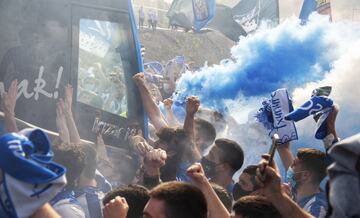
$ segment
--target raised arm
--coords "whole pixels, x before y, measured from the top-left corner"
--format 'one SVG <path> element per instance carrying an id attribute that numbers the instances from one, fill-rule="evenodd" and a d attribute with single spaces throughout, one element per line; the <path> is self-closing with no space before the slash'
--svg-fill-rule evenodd
<path id="1" fill-rule="evenodd" d="M 65 116 L 62 105 L 61 105 L 59 101 L 57 104 L 56 113 L 56 123 L 59 134 L 59 137 L 62 143 L 70 143 L 70 138 L 69 131 L 67 125 Z"/>
<path id="2" fill-rule="evenodd" d="M 77 128 L 74 119 L 72 111 L 72 105 L 73 89 L 71 85 L 67 85 L 66 87 L 65 85 L 65 96 L 64 100 L 62 99 L 60 99 L 59 103 L 63 109 L 65 116 L 67 125 L 69 132 L 70 138 L 70 142 L 75 143 L 81 143 L 81 139 Z"/>
<path id="3" fill-rule="evenodd" d="M 261 188 L 261 192 L 274 206 L 279 212 L 283 218 L 313 218 L 313 216 L 308 213 L 298 206 L 284 191 L 281 187 L 281 180 L 280 176 L 273 168 L 268 166 L 266 162 L 260 164 L 257 170 L 256 180 L 259 184 Z"/>
<path id="4" fill-rule="evenodd" d="M 290 142 L 284 144 L 276 146 L 282 162 L 285 169 L 286 171 L 291 166 L 294 160 L 294 157 L 291 151 L 290 146 Z"/>
<path id="5" fill-rule="evenodd" d="M 101 134 L 99 134 L 98 133 L 96 142 L 95 147 L 98 157 L 98 164 L 100 167 L 98 168 L 108 168 L 113 169 L 113 166 L 107 154 L 106 147 L 105 143 L 104 142 Z"/>
<path id="6" fill-rule="evenodd" d="M 143 162 L 142 175 L 139 175 L 141 184 L 142 185 L 150 189 L 161 183 L 160 176 L 160 168 L 165 165 L 165 162 L 167 158 L 167 155 L 165 151 L 161 149 L 155 149 L 147 143 L 145 139 L 141 135 L 130 136 L 130 143 L 133 147 L 136 152 L 142 157 Z"/>
<path id="7" fill-rule="evenodd" d="M 206 199 L 207 204 L 208 208 L 208 218 L 226 218 L 230 217 L 230 215 L 225 207 L 211 186 L 210 182 L 208 180 L 205 175 L 204 171 L 201 165 L 202 164 L 196 163 L 188 168 L 187 172 L 188 176 L 192 179 L 193 183 L 202 191 Z"/>
<path id="8" fill-rule="evenodd" d="M 198 110 L 200 105 L 200 101 L 198 97 L 196 96 L 191 96 L 186 99 L 186 115 L 183 128 L 191 137 L 191 138 L 194 142 L 194 120 L 195 114 Z"/>
<path id="9" fill-rule="evenodd" d="M 157 132 L 160 129 L 167 126 L 167 122 L 164 119 L 160 111 L 148 89 L 145 84 L 144 75 L 143 73 L 138 73 L 132 77 L 139 90 L 144 108 L 151 122 L 154 126 Z"/>
<path id="10" fill-rule="evenodd" d="M 13 80 L 9 88 L 8 92 L 5 92 L 3 96 L 3 105 L 5 126 L 7 132 L 18 132 L 18 129 L 16 124 L 15 115 L 15 109 L 18 91 L 17 82 L 17 80 Z"/>
<path id="11" fill-rule="evenodd" d="M 126 218 L 129 208 L 129 206 L 125 198 L 123 197 L 118 196 L 103 207 L 103 217 L 106 218 Z"/>
<path id="12" fill-rule="evenodd" d="M 166 98 L 163 102 L 166 112 L 166 119 L 170 126 L 175 127 L 181 126 L 179 122 L 172 111 L 173 100 L 169 98 L 167 100 Z"/>
<path id="13" fill-rule="evenodd" d="M 195 142 L 194 129 L 194 120 L 195 114 L 198 110 L 200 105 L 200 101 L 198 97 L 196 96 L 191 96 L 187 98 L 186 103 L 186 115 L 183 128 L 187 133 L 188 134 L 190 135 L 192 142 Z M 199 147 L 195 145 L 193 148 L 192 153 L 193 157 L 195 161 L 201 159 L 201 153 L 198 148 Z"/>
<path id="14" fill-rule="evenodd" d="M 336 104 L 335 103 L 332 107 L 332 109 L 327 119 L 327 135 L 323 140 L 324 145 L 326 150 L 330 149 L 333 144 L 338 141 L 338 136 L 336 130 L 336 120 L 339 110 L 339 106 Z"/>

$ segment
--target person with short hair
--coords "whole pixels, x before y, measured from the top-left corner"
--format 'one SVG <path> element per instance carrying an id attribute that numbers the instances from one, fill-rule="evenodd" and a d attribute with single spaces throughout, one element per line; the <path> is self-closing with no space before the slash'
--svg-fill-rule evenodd
<path id="1" fill-rule="evenodd" d="M 85 165 L 85 155 L 78 145 L 73 145 L 64 145 L 54 148 L 54 161 L 66 167 L 67 170 L 66 173 L 67 184 L 64 189 L 55 196 L 55 198 L 50 201 L 51 204 L 55 210 L 57 212 L 63 217 L 74 217 L 85 218 L 85 213 L 78 200 L 76 199 L 74 191 L 79 181 L 80 176 Z"/>
<path id="2" fill-rule="evenodd" d="M 313 218 L 315 217 L 302 208 L 295 202 L 291 198 L 286 191 L 282 186 L 281 182 L 281 178 L 278 171 L 276 169 L 274 162 L 270 165 L 267 160 L 263 160 L 258 166 L 256 174 L 256 180 L 260 186 L 260 191 L 266 198 L 277 210 L 280 213 L 281 217 L 285 217 L 308 218 Z"/>
<path id="3" fill-rule="evenodd" d="M 260 188 L 255 178 L 256 176 L 257 165 L 248 165 L 243 171 L 240 175 L 238 181 L 235 185 L 233 191 L 233 197 L 235 201 L 242 197 L 253 194 Z"/>
<path id="4" fill-rule="evenodd" d="M 125 198 L 129 206 L 129 209 L 127 214 L 127 218 L 142 218 L 144 208 L 150 198 L 149 193 L 149 192 L 145 187 L 138 185 L 129 185 L 127 186 L 118 188 L 106 194 L 106 195 L 103 200 L 103 205 L 105 205 L 109 203 L 118 196 Z"/>
<path id="5" fill-rule="evenodd" d="M 233 212 L 234 210 L 235 216 L 232 217 L 234 218 L 282 218 L 282 217 L 278 211 L 265 197 L 257 195 L 258 196 L 247 196 L 243 197 L 236 201 L 233 207 Z"/>
<path id="6" fill-rule="evenodd" d="M 95 149 L 90 145 L 86 144 L 82 144 L 79 148 L 85 155 L 85 164 L 81 174 L 78 180 L 78 183 L 76 189 L 74 189 L 76 198 L 79 202 L 84 211 L 87 218 L 102 218 L 101 200 L 105 195 L 105 193 L 111 190 L 111 187 L 107 187 L 101 184 L 97 179 L 97 177 L 101 177 L 97 171 L 97 153 Z"/>
<path id="7" fill-rule="evenodd" d="M 319 150 L 311 148 L 305 148 L 299 149 L 295 159 L 292 155 L 290 149 L 290 143 L 278 147 L 279 154 L 287 171 L 286 176 L 286 182 L 290 185 L 293 199 L 299 206 L 317 218 L 325 216 L 327 208 L 327 201 L 325 192 L 320 187 L 321 181 L 325 178 L 327 165 L 326 154 Z"/>
<path id="8" fill-rule="evenodd" d="M 225 188 L 217 184 L 213 183 L 211 183 L 211 186 L 222 203 L 229 212 L 231 212 L 232 206 L 232 198 L 230 194 L 229 194 Z"/>
<path id="9" fill-rule="evenodd" d="M 150 199 L 146 205 L 144 209 L 144 218 L 155 218 L 159 217 L 170 218 L 207 218 L 207 206 L 205 197 L 201 190 L 193 185 L 186 183 L 172 181 L 174 182 L 169 182 L 163 183 L 159 185 L 150 191 Z"/>
<path id="10" fill-rule="evenodd" d="M 203 119 L 199 118 L 195 118 L 194 123 L 194 141 L 196 145 L 200 150 L 203 153 L 206 149 L 212 145 L 216 137 L 216 131 L 213 125 L 209 122 Z"/>
<path id="11" fill-rule="evenodd" d="M 234 186 L 234 182 L 232 178 L 236 171 L 240 169 L 243 163 L 244 159 L 244 153 L 242 149 L 238 143 L 232 140 L 221 138 L 222 139 L 217 139 L 208 154 L 202 158 L 201 163 L 205 171 L 206 176 L 210 179 L 210 181 L 220 185 L 227 189 L 228 193 L 232 193 Z"/>
<path id="12" fill-rule="evenodd" d="M 187 161 L 191 155 L 191 149 L 193 145 L 189 136 L 181 127 L 176 129 L 168 127 L 165 127 L 156 133 L 159 139 L 154 143 L 154 148 L 160 148 L 167 152 L 167 158 L 165 166 L 161 167 L 160 170 L 161 174 L 160 175 L 162 181 L 169 181 L 176 180 L 177 174 L 178 169 L 181 162 Z"/>
<path id="13" fill-rule="evenodd" d="M 212 124 L 204 120 L 199 119 L 195 119 L 194 115 L 197 111 L 200 104 L 199 100 L 194 97 L 196 96 L 190 96 L 187 100 L 187 105 L 191 105 L 191 111 L 187 111 L 187 117 L 189 118 L 184 124 L 184 129 L 188 131 L 193 131 L 193 135 L 194 143 L 197 147 L 202 148 L 200 147 L 207 148 L 212 144 L 216 137 L 216 131 Z M 159 108 L 153 98 L 149 89 L 145 83 L 145 78 L 143 73 L 138 73 L 132 77 L 138 88 L 146 112 L 150 120 L 156 131 L 159 131 L 161 128 L 169 126 L 167 121 L 163 116 Z M 189 101 L 192 104 L 188 104 Z"/>

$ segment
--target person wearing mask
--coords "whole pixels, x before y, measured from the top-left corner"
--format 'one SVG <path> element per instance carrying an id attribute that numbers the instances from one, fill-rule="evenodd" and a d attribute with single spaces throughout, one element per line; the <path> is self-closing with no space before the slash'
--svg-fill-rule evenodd
<path id="1" fill-rule="evenodd" d="M 239 177 L 239 181 L 235 184 L 233 191 L 233 197 L 235 201 L 241 198 L 242 197 L 249 195 L 256 194 L 256 193 L 260 187 L 259 186 L 255 179 L 257 166 L 255 165 L 248 165 L 243 171 L 240 175 Z"/>
<path id="2" fill-rule="evenodd" d="M 201 164 L 205 170 L 205 174 L 210 180 L 210 181 L 222 186 L 222 187 L 226 188 L 229 193 L 233 193 L 234 183 L 232 178 L 236 171 L 238 171 L 242 166 L 244 159 L 244 153 L 242 149 L 238 143 L 234 141 L 228 139 L 220 138 L 222 139 L 217 139 L 208 154 L 201 159 Z"/>
<path id="3" fill-rule="evenodd" d="M 285 182 L 291 186 L 292 198 L 299 206 L 312 215 L 317 218 L 325 216 L 327 207 L 327 201 L 325 193 L 320 187 L 321 181 L 325 178 L 327 165 L 325 153 L 316 149 L 306 148 L 299 149 L 295 159 L 293 157 L 290 150 L 290 145 L 287 144 L 278 149 L 280 156 L 287 171 Z M 292 159 L 292 164 L 290 165 L 286 164 Z"/>

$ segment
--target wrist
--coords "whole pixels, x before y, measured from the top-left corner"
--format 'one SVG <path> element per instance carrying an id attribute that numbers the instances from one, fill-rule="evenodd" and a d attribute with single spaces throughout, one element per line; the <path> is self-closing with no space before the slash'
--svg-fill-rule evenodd
<path id="1" fill-rule="evenodd" d="M 144 172 L 146 177 L 159 177 L 160 175 L 160 169 L 156 167 L 148 166 L 145 165 L 144 168 Z"/>
<path id="2" fill-rule="evenodd" d="M 196 113 L 190 112 L 186 112 L 186 116 L 188 116 L 190 118 L 194 118 L 195 114 Z"/>
<path id="3" fill-rule="evenodd" d="M 71 110 L 67 110 L 64 114 L 66 119 L 72 119 L 73 117 L 72 111 Z"/>
<path id="4" fill-rule="evenodd" d="M 5 108 L 4 113 L 4 115 L 7 116 L 15 117 L 15 112 L 11 110 L 6 110 Z"/>
<path id="5" fill-rule="evenodd" d="M 274 205 L 277 204 L 283 204 L 280 202 L 283 202 L 288 197 L 286 193 L 282 191 L 277 191 L 279 192 L 273 192 L 271 196 L 272 197 L 267 197 L 269 201 L 271 201 Z"/>

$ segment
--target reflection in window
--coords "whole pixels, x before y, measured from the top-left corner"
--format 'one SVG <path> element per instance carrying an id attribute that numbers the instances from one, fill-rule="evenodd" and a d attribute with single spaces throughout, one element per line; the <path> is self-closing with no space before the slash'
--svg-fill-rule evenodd
<path id="1" fill-rule="evenodd" d="M 78 86 L 77 97 L 78 101 L 117 115 L 122 115 L 126 114 L 127 108 L 126 90 L 124 74 L 124 70 L 120 54 L 120 47 L 125 41 L 126 33 L 121 24 L 105 21 L 85 19 L 80 19 L 79 44 L 79 53 Z"/>
<path id="2" fill-rule="evenodd" d="M 204 0 L 195 0 L 194 3 L 194 9 L 196 20 L 204 20 L 208 18 L 208 13 L 207 2 Z"/>

